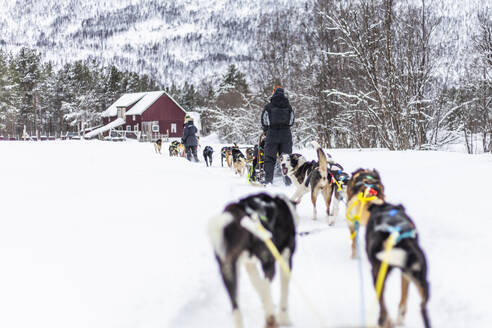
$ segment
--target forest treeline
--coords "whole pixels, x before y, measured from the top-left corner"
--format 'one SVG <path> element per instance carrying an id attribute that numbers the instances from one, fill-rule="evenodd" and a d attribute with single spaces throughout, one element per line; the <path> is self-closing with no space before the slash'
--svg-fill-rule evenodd
<path id="1" fill-rule="evenodd" d="M 476 30 L 466 31 L 471 37 L 465 41 L 444 39 L 441 31 L 453 27 L 453 18 L 440 14 L 425 1 L 362 0 L 348 3 L 331 0 L 307 1 L 305 7 L 279 9 L 275 15 L 261 15 L 253 32 L 256 42 L 254 56 L 248 64 L 231 62 L 226 71 L 214 71 L 214 58 L 210 59 L 210 75 L 199 84 L 162 85 L 151 76 L 119 70 L 116 66 L 103 66 L 93 59 L 71 63 L 57 69 L 35 49 L 23 49 L 15 54 L 0 52 L 0 135 L 20 135 L 25 125 L 30 134 L 41 133 L 52 135 L 100 123 L 99 114 L 123 93 L 164 89 L 187 110 L 198 111 L 202 114 L 203 133 L 217 132 L 227 142 L 256 142 L 260 131 L 259 116 L 274 84 L 283 84 L 295 111 L 296 121 L 293 131 L 296 144 L 315 138 L 327 147 L 383 147 L 391 149 L 436 149 L 459 138 L 464 139 L 470 153 L 478 149 L 491 152 L 492 147 L 492 24 L 490 8 L 476 9 Z M 457 42 L 468 42 L 465 52 L 456 53 Z"/>

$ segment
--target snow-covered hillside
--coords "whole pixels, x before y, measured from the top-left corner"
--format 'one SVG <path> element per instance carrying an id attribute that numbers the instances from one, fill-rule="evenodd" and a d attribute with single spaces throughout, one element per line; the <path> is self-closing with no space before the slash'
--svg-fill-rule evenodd
<path id="1" fill-rule="evenodd" d="M 275 12 L 292 7 L 296 12 L 315 6 L 315 0 L 270 0 L 258 1 L 236 0 L 168 0 L 164 1 L 148 0 L 92 0 L 88 1 L 56 0 L 35 1 L 29 0 L 0 0 L 0 9 L 3 14 L 0 23 L 0 47 L 10 51 L 16 51 L 22 47 L 34 48 L 43 54 L 43 59 L 51 61 L 59 66 L 80 59 L 95 58 L 105 64 L 113 64 L 121 69 L 149 75 L 165 84 L 189 82 L 196 83 L 233 62 L 244 71 L 256 68 L 253 63 L 256 56 L 256 32 L 261 14 L 270 14 L 272 21 L 276 17 Z M 435 34 L 436 42 L 441 45 L 443 52 L 449 52 L 449 60 L 444 63 L 445 67 L 467 59 L 465 51 L 475 25 L 477 10 L 486 6 L 482 0 L 447 0 L 426 2 L 427 6 L 434 7 L 438 16 L 443 15 L 443 21 Z M 285 24 L 296 24 L 296 22 L 285 22 Z"/>
<path id="2" fill-rule="evenodd" d="M 216 152 L 214 167 L 207 169 L 203 163 L 189 163 L 184 159 L 155 154 L 151 143 L 115 143 L 95 141 L 0 142 L 1 207 L 0 228 L 0 327 L 13 328 L 204 327 L 232 327 L 230 306 L 205 231 L 207 221 L 230 201 L 265 189 L 251 186 L 228 169 L 220 167 L 219 145 L 213 145 Z M 488 255 L 492 250 L 489 234 L 492 229 L 492 216 L 489 209 L 488 183 L 492 180 L 492 156 L 488 155 L 470 155 L 442 152 L 329 150 L 331 154 L 350 171 L 360 167 L 376 168 L 380 171 L 390 202 L 403 203 L 418 226 L 422 246 L 427 255 L 431 288 L 430 317 L 434 327 L 489 327 L 492 318 L 489 308 L 492 268 Z M 349 235 L 342 211 L 334 227 L 328 227 L 324 218 L 312 222 L 310 201 L 306 195 L 299 207 L 301 216 L 300 231 L 320 229 L 319 233 L 298 237 L 298 248 L 294 258 L 293 277 L 302 287 L 328 327 L 360 326 L 360 293 L 357 262 L 349 259 Z M 243 271 L 239 298 L 247 327 L 259 327 L 263 318 L 260 302 Z M 290 297 L 291 315 L 295 327 L 322 327 L 297 288 L 293 285 Z M 373 323 L 377 312 L 367 259 L 363 260 L 366 317 Z M 395 317 L 400 290 L 399 275 L 394 272 L 390 277 L 386 295 L 391 315 Z M 406 327 L 421 327 L 417 290 L 412 286 Z M 266 191 L 291 195 L 292 188 L 276 186 Z M 302 153 L 312 159 L 315 155 L 313 149 L 302 149 Z M 325 212 L 320 204 L 319 213 Z"/>
<path id="3" fill-rule="evenodd" d="M 0 0 L 0 8 L 5 19 L 0 24 L 0 45 L 12 51 L 24 46 L 36 48 L 44 54 L 43 58 L 60 65 L 77 60 L 92 57 L 106 64 L 114 64 L 120 68 L 147 74 L 164 83 L 198 82 L 205 76 L 210 76 L 211 68 L 215 69 L 223 67 L 233 62 L 245 68 L 252 59 L 255 51 L 254 43 L 255 29 L 259 13 L 266 13 L 289 6 L 293 6 L 304 1 L 276 1 L 214 0 L 208 1 L 186 0 L 161 1 L 151 0 L 120 0 L 94 1 L 50 0 L 39 2 L 28 0 L 18 1 Z"/>

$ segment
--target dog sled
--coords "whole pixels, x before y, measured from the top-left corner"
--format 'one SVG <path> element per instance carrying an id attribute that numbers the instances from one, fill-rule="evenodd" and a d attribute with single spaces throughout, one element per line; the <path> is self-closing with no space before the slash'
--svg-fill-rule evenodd
<path id="1" fill-rule="evenodd" d="M 253 156 L 248 173 L 248 182 L 253 185 L 262 186 L 266 185 L 265 184 L 264 157 L 264 148 L 265 142 L 264 138 L 265 136 L 263 132 L 262 132 L 259 137 L 257 146 L 255 145 L 252 155 Z"/>

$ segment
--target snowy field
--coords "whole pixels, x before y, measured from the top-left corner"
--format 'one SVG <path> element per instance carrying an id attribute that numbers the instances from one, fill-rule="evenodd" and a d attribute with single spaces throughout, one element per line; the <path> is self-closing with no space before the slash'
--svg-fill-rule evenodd
<path id="1" fill-rule="evenodd" d="M 50 142 L 0 142 L 1 209 L 0 224 L 0 328 L 101 328 L 232 327 L 231 309 L 205 232 L 208 219 L 231 201 L 264 189 L 249 185 L 227 168 L 220 168 L 220 145 L 215 145 L 214 167 L 206 168 L 204 163 L 190 163 L 182 158 L 168 158 L 166 144 L 161 155 L 156 155 L 151 143 L 117 143 L 94 141 L 54 141 Z M 492 179 L 492 156 L 444 152 L 330 150 L 331 155 L 350 172 L 360 167 L 376 168 L 380 171 L 389 202 L 403 203 L 416 223 L 429 265 L 430 293 L 429 314 L 433 327 L 491 327 L 490 301 L 492 268 L 491 255 L 492 212 L 490 190 Z M 293 276 L 323 319 L 317 318 L 299 290 L 292 284 L 290 298 L 291 317 L 295 328 L 328 327 L 355 327 L 361 325 L 361 296 L 357 261 L 349 260 L 350 242 L 342 205 L 334 228 L 327 226 L 323 203 L 319 202 L 319 221 L 312 221 L 309 196 L 305 196 L 298 209 L 301 216 L 299 231 L 319 229 L 319 233 L 297 237 L 298 247 L 294 257 Z M 239 300 L 246 327 L 262 327 L 263 312 L 258 298 L 243 269 L 241 273 Z M 368 263 L 364 252 L 363 265 L 364 309 L 369 323 L 374 324 L 377 312 Z M 395 271 L 389 276 L 386 297 L 391 316 L 395 319 L 400 293 L 400 275 Z M 417 290 L 411 287 L 406 327 L 422 327 Z M 292 187 L 269 187 L 268 192 L 293 194 Z M 312 149 L 302 149 L 302 153 L 312 160 L 316 154 Z M 279 280 L 276 276 L 274 296 L 278 305 Z"/>

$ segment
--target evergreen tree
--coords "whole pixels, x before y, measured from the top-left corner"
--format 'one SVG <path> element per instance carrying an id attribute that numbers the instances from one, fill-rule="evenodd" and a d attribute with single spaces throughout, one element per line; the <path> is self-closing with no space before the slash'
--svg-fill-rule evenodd
<path id="1" fill-rule="evenodd" d="M 40 62 L 41 56 L 34 50 L 26 48 L 22 48 L 17 56 L 11 61 L 10 70 L 13 80 L 14 85 L 12 94 L 13 96 L 13 105 L 17 108 L 19 117 L 17 118 L 16 133 L 21 134 L 25 125 L 28 133 L 32 135 L 37 133 L 38 114 L 37 110 L 37 87 L 39 82 L 40 72 Z"/>
<path id="2" fill-rule="evenodd" d="M 231 64 L 224 75 L 221 83 L 219 88 L 220 92 L 235 91 L 241 94 L 245 94 L 249 93 L 248 85 L 245 78 L 245 74 L 239 71 L 235 65 Z"/>

